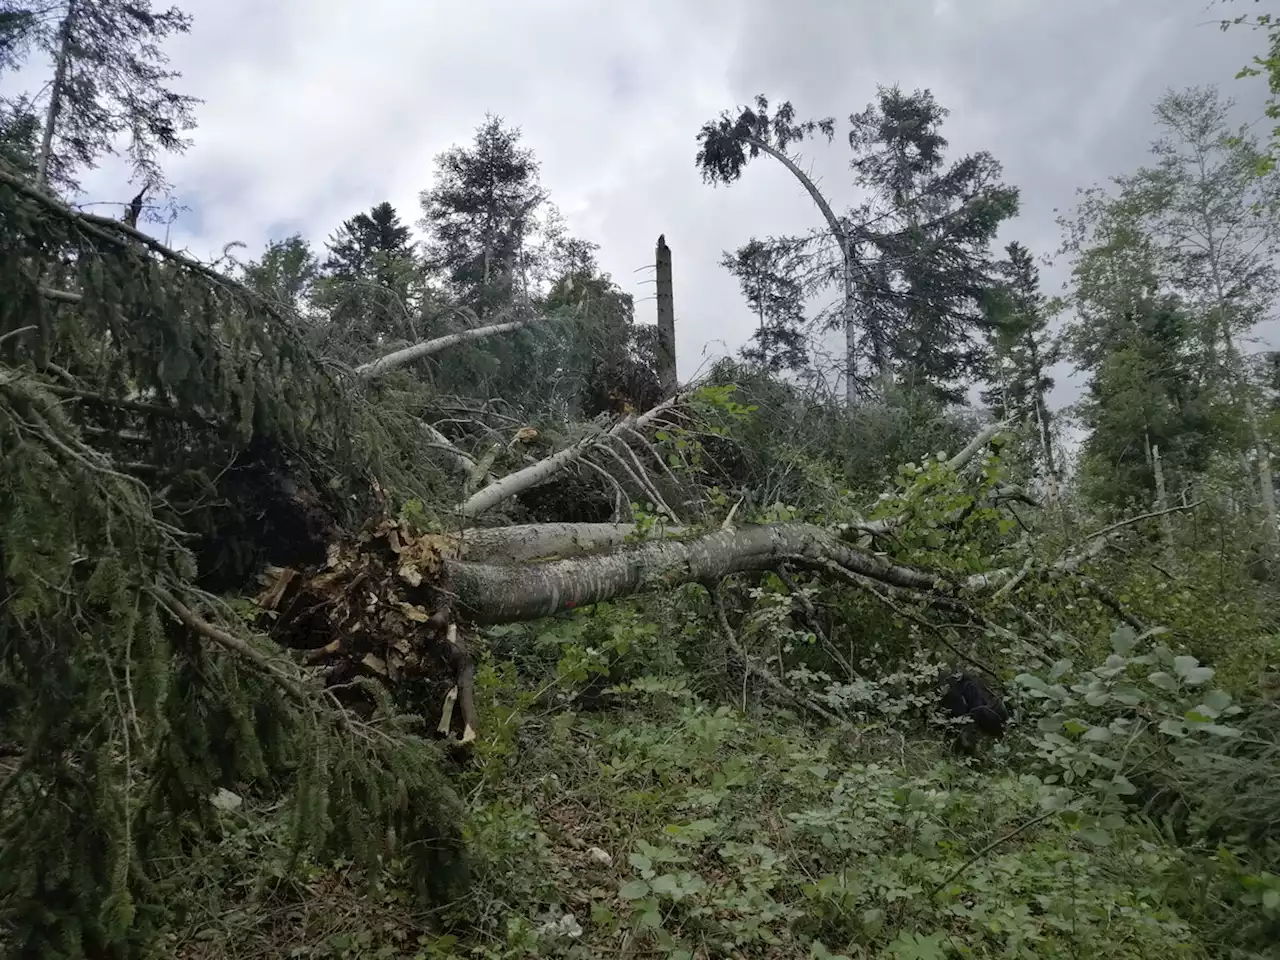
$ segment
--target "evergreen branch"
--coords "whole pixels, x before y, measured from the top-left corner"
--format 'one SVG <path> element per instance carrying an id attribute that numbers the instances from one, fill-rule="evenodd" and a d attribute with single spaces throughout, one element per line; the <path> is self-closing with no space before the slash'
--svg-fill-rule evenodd
<path id="1" fill-rule="evenodd" d="M 299 705 L 308 706 L 313 703 L 313 698 L 292 680 L 286 676 L 262 653 L 240 638 L 200 617 L 165 589 L 158 586 L 148 586 L 147 591 L 186 626 L 229 651 L 256 666 L 274 681 L 280 689 Z"/>

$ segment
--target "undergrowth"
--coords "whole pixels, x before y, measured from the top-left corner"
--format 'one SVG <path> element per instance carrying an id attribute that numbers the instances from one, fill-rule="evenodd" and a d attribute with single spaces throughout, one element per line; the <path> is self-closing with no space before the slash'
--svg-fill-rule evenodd
<path id="1" fill-rule="evenodd" d="M 223 809 L 227 835 L 215 858 L 192 868 L 197 909 L 169 945 L 181 957 L 432 958 L 600 957 L 605 956 L 931 958 L 968 957 L 1200 957 L 1269 955 L 1231 949 L 1242 915 L 1223 912 L 1226 898 L 1264 924 L 1252 942 L 1266 942 L 1268 875 L 1252 873 L 1226 842 L 1215 849 L 1165 835 L 1161 822 L 1138 813 L 1091 818 L 1045 807 L 1044 798 L 1085 754 L 1105 766 L 1104 752 L 1088 735 L 1046 764 L 1018 763 L 1046 750 L 1033 702 L 1022 715 L 1025 732 L 969 761 L 947 751 L 945 729 L 912 709 L 919 693 L 904 689 L 843 732 L 816 733 L 787 710 L 717 704 L 682 663 L 693 635 L 682 635 L 680 601 L 646 605 L 616 605 L 557 621 L 495 631 L 477 677 L 483 731 L 457 781 L 467 810 L 464 826 L 474 881 L 468 898 L 433 912 L 423 912 L 400 882 L 398 864 L 369 883 L 350 862 L 311 863 L 292 875 L 275 810 Z M 587 698 L 602 676 L 611 684 L 608 698 Z M 1118 630 L 1121 648 L 1132 653 L 1137 641 Z M 1213 672 L 1191 667 L 1195 683 Z"/>

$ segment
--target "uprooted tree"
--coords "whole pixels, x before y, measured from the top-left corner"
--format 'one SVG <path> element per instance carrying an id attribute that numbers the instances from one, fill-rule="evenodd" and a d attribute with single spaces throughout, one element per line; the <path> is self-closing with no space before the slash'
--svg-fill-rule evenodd
<path id="1" fill-rule="evenodd" d="M 862 593 L 959 655 L 973 657 L 977 637 L 1050 651 L 1072 640 L 1062 626 L 1041 623 L 1032 607 L 1040 589 L 1069 590 L 1131 618 L 1087 568 L 1129 524 L 1038 546 L 1021 532 L 1019 513 L 1032 499 L 1008 480 L 998 452 L 1005 424 L 990 424 L 962 449 L 910 467 L 872 508 L 800 521 L 764 522 L 718 492 L 708 462 L 731 447 L 717 421 L 751 416 L 725 384 L 690 385 L 648 410 L 569 426 L 552 445 L 534 424 L 487 419 L 484 404 L 437 394 L 414 366 L 461 343 L 571 323 L 581 303 L 541 313 L 532 306 L 348 367 L 320 356 L 301 319 L 217 271 L 173 251 L 123 223 L 74 211 L 10 170 L 0 169 L 0 738 L 8 757 L 0 787 L 6 857 L 0 899 L 26 947 L 75 944 L 91 952 L 145 937 L 181 878 L 164 865 L 214 830 L 207 799 L 220 789 L 290 798 L 298 844 L 353 850 L 370 869 L 389 851 L 412 859 L 424 897 L 446 898 L 466 879 L 448 758 L 482 729 L 470 638 L 481 625 L 543 618 L 600 601 L 683 584 L 700 584 L 715 596 L 719 643 L 764 692 L 827 722 L 841 719 L 767 672 L 736 637 L 718 587 L 728 576 L 779 570 L 791 585 L 810 578 Z M 575 477 L 613 509 L 608 523 L 532 515 L 518 499 Z M 444 424 L 463 407 L 470 429 Z"/>

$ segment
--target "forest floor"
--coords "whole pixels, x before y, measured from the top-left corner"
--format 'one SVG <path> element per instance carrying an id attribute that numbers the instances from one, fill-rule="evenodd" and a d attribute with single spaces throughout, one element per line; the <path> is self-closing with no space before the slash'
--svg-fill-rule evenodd
<path id="1" fill-rule="evenodd" d="M 191 866 L 192 904 L 185 927 L 172 933 L 169 948 L 185 960 L 201 958 L 674 957 L 1131 957 L 1206 956 L 1193 930 L 1164 904 L 1191 856 L 1136 824 L 1120 826 L 1100 848 L 1056 817 L 1040 820 L 1036 778 L 1011 772 L 1003 745 L 990 746 L 978 762 L 954 759 L 937 729 L 909 738 L 881 723 L 852 734 L 813 737 L 792 715 L 751 716 L 703 702 L 678 676 L 634 682 L 613 711 L 534 710 L 500 694 L 512 686 L 487 669 L 479 679 L 491 705 L 469 771 L 462 776 L 474 885 L 469 900 L 423 916 L 393 869 L 370 886 L 345 861 L 309 863 L 287 880 L 288 849 L 278 810 L 224 810 L 227 834 L 215 858 Z"/>

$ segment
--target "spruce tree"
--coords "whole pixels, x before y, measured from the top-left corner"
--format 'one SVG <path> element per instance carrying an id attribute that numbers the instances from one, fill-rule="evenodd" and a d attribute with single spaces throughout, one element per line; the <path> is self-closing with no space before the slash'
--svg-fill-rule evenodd
<path id="1" fill-rule="evenodd" d="M 880 88 L 878 100 L 851 118 L 849 141 L 855 155 L 851 165 L 859 183 L 872 197 L 851 214 L 859 240 L 873 259 L 861 292 L 866 348 L 882 376 L 891 374 L 909 387 L 931 389 L 947 400 L 959 401 L 963 382 L 980 371 L 984 348 L 976 336 L 984 324 L 982 304 L 985 293 L 998 282 L 990 246 L 1002 222 L 1018 212 L 1018 190 L 1001 183 L 1001 165 L 985 150 L 945 164 L 947 142 L 939 130 L 948 113 L 927 90 L 906 94 L 897 87 Z"/>
<path id="2" fill-rule="evenodd" d="M 990 385 L 982 394 L 982 399 L 1001 419 L 1012 418 L 1031 427 L 1035 437 L 1032 459 L 1040 465 L 1048 477 L 1056 477 L 1058 472 L 1053 446 L 1051 416 L 1045 399 L 1054 382 L 1045 370 L 1057 360 L 1058 348 L 1048 335 L 1049 312 L 1040 289 L 1039 271 L 1029 250 L 1015 240 L 1006 247 L 1007 259 L 996 265 L 995 274 L 998 282 L 988 293 L 985 304 L 990 351 L 985 379 Z"/>
<path id="3" fill-rule="evenodd" d="M 804 329 L 804 290 L 791 259 L 789 245 L 753 238 L 732 254 L 724 253 L 720 264 L 737 278 L 744 298 L 758 320 L 758 327 L 742 353 L 745 359 L 775 374 L 785 370 L 798 371 L 807 366 L 808 360 Z"/>
<path id="4" fill-rule="evenodd" d="M 538 178 L 538 165 L 531 151 L 520 146 L 520 129 L 506 127 L 500 117 L 489 115 L 476 132 L 471 147 L 453 146 L 436 159 L 436 183 L 420 195 L 424 214 L 421 226 L 428 237 L 427 266 L 443 275 L 455 300 L 483 317 L 530 294 L 531 255 L 536 243 L 537 215 L 547 198 Z"/>
<path id="5" fill-rule="evenodd" d="M 317 302 L 328 309 L 330 324 L 336 336 L 367 357 L 370 347 L 392 339 L 412 342 L 422 334 L 417 298 L 421 293 L 421 270 L 414 251 L 409 227 L 401 222 L 398 212 L 389 202 L 384 202 L 345 221 L 329 239 L 316 295 Z"/>
<path id="6" fill-rule="evenodd" d="M 167 58 L 159 46 L 166 37 L 190 30 L 191 18 L 177 7 L 155 12 L 150 0 L 71 0 L 39 5 L 0 0 L 0 70 L 23 66 L 35 50 L 49 57 L 48 83 L 37 99 L 41 126 L 35 176 L 37 184 L 77 189 L 77 172 L 95 166 L 100 157 L 116 154 L 122 140 L 135 178 L 157 187 L 165 183 L 158 161 L 161 152 L 181 152 L 189 144 L 183 135 L 195 126 L 193 109 L 199 100 L 173 91 L 168 84 L 181 75 L 167 68 Z"/>

